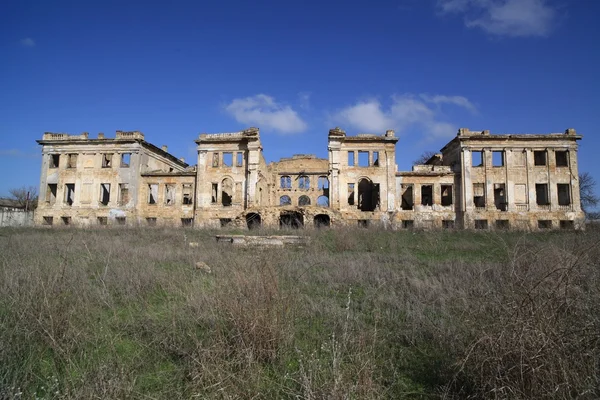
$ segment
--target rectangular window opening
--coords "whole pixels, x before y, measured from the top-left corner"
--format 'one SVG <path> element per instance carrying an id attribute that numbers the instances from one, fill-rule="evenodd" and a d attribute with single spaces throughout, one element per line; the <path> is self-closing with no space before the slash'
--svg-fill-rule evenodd
<path id="1" fill-rule="evenodd" d="M 507 211 L 507 204 L 506 195 L 505 184 L 501 183 L 503 184 L 494 184 L 494 201 L 496 209 L 502 211 Z"/>
<path id="2" fill-rule="evenodd" d="M 69 183 L 65 185 L 65 203 L 71 206 L 73 205 L 75 198 L 75 184 L 73 183 L 69 184 Z"/>
<path id="3" fill-rule="evenodd" d="M 121 156 L 121 162 L 120 166 L 123 168 L 127 168 L 130 166 L 131 158 L 131 153 L 122 153 Z"/>
<path id="4" fill-rule="evenodd" d="M 183 188 L 182 201 L 183 205 L 191 205 L 192 203 L 193 195 L 192 184 L 183 184 Z"/>
<path id="5" fill-rule="evenodd" d="M 50 154 L 49 168 L 59 168 L 60 160 L 60 155 L 58 154 Z"/>
<path id="6" fill-rule="evenodd" d="M 193 218 L 181 218 L 181 221 L 182 227 L 191 227 L 193 224 Z"/>
<path id="7" fill-rule="evenodd" d="M 115 220 L 116 221 L 118 225 L 125 225 L 126 223 L 126 217 L 116 217 Z"/>
<path id="8" fill-rule="evenodd" d="M 355 203 L 355 184 L 353 183 L 349 183 L 348 186 L 348 205 L 354 205 Z"/>
<path id="9" fill-rule="evenodd" d="M 67 157 L 67 168 L 72 169 L 76 168 L 77 166 L 77 161 L 78 155 L 76 154 L 68 154 Z"/>
<path id="10" fill-rule="evenodd" d="M 232 219 L 230 218 L 220 218 L 220 224 L 221 228 L 227 227 L 232 225 Z"/>
<path id="11" fill-rule="evenodd" d="M 551 229 L 552 227 L 552 220 L 538 220 L 538 229 Z"/>
<path id="12" fill-rule="evenodd" d="M 505 165 L 504 158 L 504 151 L 493 151 L 492 154 L 492 163 L 493 167 L 502 167 Z"/>
<path id="13" fill-rule="evenodd" d="M 373 161 L 372 165 L 375 166 L 379 166 L 379 153 L 378 151 L 374 151 L 373 154 L 372 159 L 373 157 Z"/>
<path id="14" fill-rule="evenodd" d="M 237 152 L 236 159 L 236 166 L 240 167 L 243 166 L 243 153 L 241 152 Z"/>
<path id="15" fill-rule="evenodd" d="M 479 167 L 483 166 L 483 151 L 472 151 L 472 167 Z"/>
<path id="16" fill-rule="evenodd" d="M 149 184 L 148 187 L 148 204 L 156 204 L 158 200 L 158 184 Z"/>
<path id="17" fill-rule="evenodd" d="M 430 206 L 434 205 L 433 204 L 433 186 L 431 185 L 422 185 L 421 188 L 421 205 Z"/>
<path id="18" fill-rule="evenodd" d="M 473 183 L 473 202 L 475 207 L 480 208 L 485 208 L 485 187 L 483 183 Z"/>
<path id="19" fill-rule="evenodd" d="M 226 167 L 232 167 L 233 165 L 233 153 L 231 152 L 224 152 L 223 155 L 223 166 Z"/>
<path id="20" fill-rule="evenodd" d="M 368 167 L 369 165 L 369 152 L 367 151 L 359 151 L 358 154 L 358 166 L 361 167 Z"/>
<path id="21" fill-rule="evenodd" d="M 174 205 L 175 203 L 176 186 L 173 184 L 166 184 L 165 187 L 165 205 L 170 206 L 170 205 Z"/>
<path id="22" fill-rule="evenodd" d="M 108 218 L 106 217 L 97 217 L 98 226 L 99 225 L 107 225 L 108 221 Z"/>
<path id="23" fill-rule="evenodd" d="M 55 204 L 56 200 L 57 192 L 57 184 L 48 184 L 46 195 L 46 202 L 50 204 L 51 205 Z"/>
<path id="24" fill-rule="evenodd" d="M 157 222 L 157 218 L 155 217 L 147 217 L 146 220 L 148 226 L 156 226 Z"/>
<path id="25" fill-rule="evenodd" d="M 401 187 L 401 209 L 404 210 L 413 210 L 414 206 L 413 188 L 413 184 L 402 184 Z"/>
<path id="26" fill-rule="evenodd" d="M 289 176 L 281 176 L 280 179 L 280 187 L 283 189 L 291 189 L 291 177 Z"/>
<path id="27" fill-rule="evenodd" d="M 403 220 L 402 223 L 402 228 L 407 229 L 412 229 L 414 226 L 414 220 Z"/>
<path id="28" fill-rule="evenodd" d="M 352 151 L 348 151 L 348 166 L 355 166 L 355 153 Z"/>
<path id="29" fill-rule="evenodd" d="M 118 202 L 120 206 L 126 205 L 129 201 L 129 184 L 125 183 L 121 183 L 120 185 L 119 183 L 119 197 Z"/>
<path id="30" fill-rule="evenodd" d="M 482 219 L 476 219 L 475 222 L 475 229 L 488 229 L 488 220 Z"/>
<path id="31" fill-rule="evenodd" d="M 70 225 L 71 223 L 71 217 L 69 216 L 65 216 L 61 217 L 61 218 L 63 225 Z"/>
<path id="32" fill-rule="evenodd" d="M 212 204 L 216 204 L 217 203 L 218 193 L 218 183 L 212 183 L 211 198 L 211 202 Z"/>
<path id="33" fill-rule="evenodd" d="M 546 151 L 544 150 L 542 151 L 534 151 L 534 165 L 537 166 L 545 166 L 546 164 Z"/>
<path id="34" fill-rule="evenodd" d="M 444 206 L 451 206 L 453 203 L 453 186 L 451 185 L 441 185 L 441 205 Z"/>
<path id="35" fill-rule="evenodd" d="M 568 151 L 556 151 L 555 154 L 556 162 L 556 166 L 559 167 L 567 167 L 568 165 Z"/>
<path id="36" fill-rule="evenodd" d="M 358 220 L 358 227 L 364 228 L 368 228 L 369 226 L 369 220 Z"/>
<path id="37" fill-rule="evenodd" d="M 548 186 L 547 184 L 537 184 L 535 185 L 536 191 L 536 201 L 537 205 L 549 205 Z"/>
<path id="38" fill-rule="evenodd" d="M 557 184 L 558 204 L 564 206 L 570 205 L 571 203 L 570 188 L 570 184 Z"/>
<path id="39" fill-rule="evenodd" d="M 51 216 L 44 216 L 43 219 L 43 225 L 53 225 L 53 217 Z"/>
<path id="40" fill-rule="evenodd" d="M 100 195 L 99 202 L 103 205 L 108 205 L 110 198 L 110 187 L 111 187 L 110 183 L 101 183 L 100 186 Z"/>
<path id="41" fill-rule="evenodd" d="M 111 168 L 112 166 L 112 160 L 113 154 L 109 153 L 102 155 L 102 168 Z"/>

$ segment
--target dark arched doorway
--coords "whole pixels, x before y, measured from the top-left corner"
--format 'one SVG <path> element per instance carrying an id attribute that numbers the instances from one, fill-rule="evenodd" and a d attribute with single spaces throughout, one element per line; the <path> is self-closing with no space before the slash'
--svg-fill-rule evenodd
<path id="1" fill-rule="evenodd" d="M 246 216 L 246 221 L 248 229 L 257 229 L 261 227 L 261 218 L 260 214 L 256 213 L 248 213 Z"/>
<path id="2" fill-rule="evenodd" d="M 329 215 L 325 214 L 319 214 L 314 217 L 314 226 L 317 228 L 329 227 L 331 222 L 330 219 Z"/>
<path id="3" fill-rule="evenodd" d="M 303 215 L 301 213 L 292 211 L 281 212 L 279 222 L 280 228 L 290 228 L 295 229 L 302 228 L 304 225 Z"/>
<path id="4" fill-rule="evenodd" d="M 379 184 L 375 184 L 368 179 L 364 178 L 359 181 L 358 188 L 358 208 L 362 211 L 374 211 L 377 207 L 379 203 Z"/>

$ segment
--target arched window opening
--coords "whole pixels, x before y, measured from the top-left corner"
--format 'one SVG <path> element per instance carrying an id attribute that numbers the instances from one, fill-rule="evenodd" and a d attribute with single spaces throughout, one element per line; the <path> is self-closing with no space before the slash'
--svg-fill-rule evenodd
<path id="1" fill-rule="evenodd" d="M 307 206 L 311 204 L 311 201 L 309 197 L 305 195 L 301 196 L 300 197 L 298 203 L 299 206 Z"/>
<path id="2" fill-rule="evenodd" d="M 280 206 L 284 206 L 291 205 L 292 203 L 291 199 L 289 196 L 285 195 L 280 197 Z"/>
<path id="3" fill-rule="evenodd" d="M 368 179 L 364 178 L 359 181 L 358 190 L 358 208 L 362 211 L 374 211 L 378 207 L 379 203 L 379 184 L 375 184 Z"/>
<path id="4" fill-rule="evenodd" d="M 223 206 L 231 206 L 233 201 L 233 196 L 234 192 L 233 187 L 233 182 L 230 178 L 226 178 L 222 180 L 221 185 L 221 201 Z"/>
<path id="5" fill-rule="evenodd" d="M 329 197 L 327 196 L 322 195 L 317 198 L 317 205 L 321 207 L 329 207 Z"/>
<path id="6" fill-rule="evenodd" d="M 329 215 L 323 214 L 319 214 L 314 217 L 314 226 L 317 228 L 329 227 L 331 223 Z"/>
<path id="7" fill-rule="evenodd" d="M 291 187 L 291 177 L 289 176 L 281 176 L 280 181 L 280 187 L 283 189 L 290 189 Z"/>
<path id="8" fill-rule="evenodd" d="M 307 176 L 304 175 L 299 177 L 299 186 L 298 186 L 300 190 L 308 190 L 310 187 L 310 180 L 308 176 Z"/>

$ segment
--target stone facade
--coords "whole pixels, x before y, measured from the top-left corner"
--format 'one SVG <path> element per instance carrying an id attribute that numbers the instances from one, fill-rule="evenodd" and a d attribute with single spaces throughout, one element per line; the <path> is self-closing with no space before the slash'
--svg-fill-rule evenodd
<path id="1" fill-rule="evenodd" d="M 38 225 L 157 225 L 211 227 L 290 227 L 378 225 L 395 229 L 418 228 L 518 229 L 583 228 L 584 216 L 580 206 L 577 161 L 577 140 L 582 139 L 572 128 L 557 134 L 491 134 L 487 131 L 472 131 L 463 128 L 442 150 L 423 165 L 415 165 L 411 171 L 396 171 L 395 149 L 398 139 L 391 129 L 382 135 L 363 134 L 348 136 L 339 128 L 329 130 L 327 160 L 303 153 L 266 164 L 258 128 L 250 128 L 240 132 L 199 135 L 196 141 L 198 156 L 196 166 L 190 166 L 167 152 L 166 146 L 159 148 L 145 141 L 143 133 L 117 131 L 115 139 L 108 139 L 102 134 L 91 140 L 86 133 L 79 135 L 45 133 L 41 141 L 43 157 L 40 185 L 40 200 L 35 220 Z"/>

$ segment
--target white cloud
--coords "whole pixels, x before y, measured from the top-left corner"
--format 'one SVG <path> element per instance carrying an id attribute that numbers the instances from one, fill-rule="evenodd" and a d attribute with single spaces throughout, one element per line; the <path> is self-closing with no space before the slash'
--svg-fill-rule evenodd
<path id="1" fill-rule="evenodd" d="M 386 108 L 376 99 L 361 101 L 338 111 L 331 118 L 331 122 L 345 126 L 349 126 L 358 130 L 379 133 L 389 129 L 396 129 L 400 134 L 410 129 L 420 130 L 427 138 L 433 139 L 453 136 L 457 129 L 455 125 L 445 120 L 441 111 L 442 105 L 454 105 L 474 113 L 478 112 L 476 108 L 467 98 L 460 96 L 431 95 L 423 94 L 417 95 L 406 94 L 392 96 L 392 101 L 390 106 Z"/>
<path id="2" fill-rule="evenodd" d="M 263 94 L 260 94 L 250 97 L 234 99 L 232 102 L 225 106 L 225 110 L 239 122 L 246 124 L 258 126 L 260 128 L 270 129 L 284 134 L 288 134 L 301 132 L 307 130 L 307 125 L 301 117 L 289 106 L 276 102 L 273 97 Z"/>
<path id="3" fill-rule="evenodd" d="M 299 93 L 298 94 L 298 98 L 300 106 L 300 108 L 308 110 L 309 108 L 310 110 L 310 105 L 311 93 L 309 92 L 301 92 Z"/>
<path id="4" fill-rule="evenodd" d="M 534 36 L 547 36 L 551 31 L 557 16 L 557 9 L 549 4 L 549 0 L 437 0 L 438 9 L 443 14 L 453 13 L 458 14 L 464 14 L 465 26 L 472 28 L 479 28 L 493 35 L 517 37 Z"/>
<path id="5" fill-rule="evenodd" d="M 35 42 L 33 39 L 29 38 L 24 38 L 19 41 L 19 42 L 22 46 L 27 47 L 33 47 L 35 46 Z"/>

